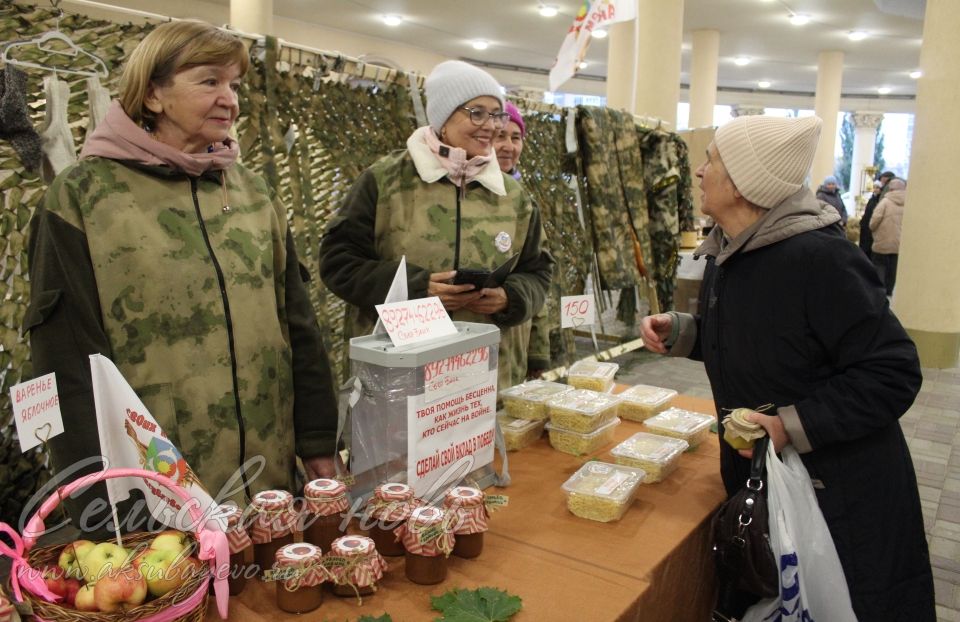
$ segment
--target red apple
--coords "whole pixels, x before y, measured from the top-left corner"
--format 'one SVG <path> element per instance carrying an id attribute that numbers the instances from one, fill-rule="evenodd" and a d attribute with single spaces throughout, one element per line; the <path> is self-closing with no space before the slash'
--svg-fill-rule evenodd
<path id="1" fill-rule="evenodd" d="M 74 605 L 77 610 L 93 612 L 98 610 L 95 600 L 95 592 L 94 585 L 84 585 L 79 588 L 76 594 L 74 601 Z"/>
<path id="2" fill-rule="evenodd" d="M 75 606 L 76 596 L 78 592 L 83 585 L 78 579 L 70 578 L 66 578 L 66 591 L 64 603 L 65 604 L 72 607 Z"/>
<path id="3" fill-rule="evenodd" d="M 203 572 L 203 564 L 196 558 L 187 556 L 186 551 L 176 552 L 172 550 L 148 550 L 145 554 L 136 559 L 135 565 L 146 580 L 149 593 L 155 597 L 161 596 L 177 588 L 189 579 Z"/>
<path id="4" fill-rule="evenodd" d="M 141 604 L 145 601 L 147 594 L 147 582 L 137 569 L 129 565 L 118 570 L 109 571 L 97 580 L 94 586 L 94 598 L 98 610 L 105 613 L 111 613 L 128 610 Z"/>
<path id="5" fill-rule="evenodd" d="M 50 592 L 63 598 L 57 602 L 64 602 L 67 594 L 67 586 L 65 572 L 60 566 L 48 565 L 42 568 L 41 573 L 47 588 Z"/>
<path id="6" fill-rule="evenodd" d="M 82 578 L 83 574 L 81 566 L 85 557 L 96 545 L 92 542 L 88 540 L 77 540 L 65 546 L 58 559 L 58 566 L 65 571 L 67 577 Z"/>

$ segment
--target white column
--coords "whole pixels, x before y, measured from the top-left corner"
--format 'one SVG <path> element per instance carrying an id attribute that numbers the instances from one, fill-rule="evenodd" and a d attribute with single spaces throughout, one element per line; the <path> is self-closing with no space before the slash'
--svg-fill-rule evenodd
<path id="1" fill-rule="evenodd" d="M 689 95 L 690 99 L 689 125 L 691 129 L 702 127 L 712 127 L 717 94 L 718 59 L 719 51 L 719 31 L 706 29 L 705 30 L 694 30 L 692 34 L 692 59 Z"/>
<path id="2" fill-rule="evenodd" d="M 957 142 L 960 135 L 960 118 L 955 105 L 960 98 L 960 63 L 956 62 L 959 50 L 956 35 L 960 30 L 960 3 L 955 0 L 927 0 L 919 68 L 924 72 L 918 83 L 915 120 L 896 286 L 893 297 L 894 311 L 917 345 L 922 366 L 944 368 L 957 366 L 960 353 L 960 265 L 955 256 L 960 219 L 951 187 L 956 176 Z"/>
<path id="3" fill-rule="evenodd" d="M 735 118 L 741 116 L 756 116 L 765 114 L 765 109 L 763 106 L 743 104 L 738 104 L 731 107 L 731 116 Z"/>
<path id="4" fill-rule="evenodd" d="M 859 111 L 851 114 L 852 121 L 855 128 L 855 136 L 852 157 L 850 183 L 850 189 L 854 197 L 872 190 L 872 180 L 869 188 L 860 187 L 862 173 L 864 169 L 873 165 L 877 130 L 883 119 L 883 113 L 879 112 Z"/>
<path id="5" fill-rule="evenodd" d="M 818 72 L 815 97 L 815 113 L 823 122 L 820 140 L 812 165 L 811 184 L 814 188 L 827 176 L 834 173 L 837 126 L 837 119 L 840 109 L 843 63 L 843 51 L 823 51 L 818 54 Z"/>
<path id="6" fill-rule="evenodd" d="M 658 118 L 669 123 L 671 128 L 676 126 L 676 112 L 679 99 L 684 0 L 639 0 L 637 18 L 637 61 L 635 85 L 635 113 Z"/>
<path id="7" fill-rule="evenodd" d="M 636 78 L 635 59 L 636 55 L 635 46 L 635 35 L 636 25 L 634 21 L 615 23 L 608 30 L 609 34 L 606 40 L 608 44 L 606 94 L 607 100 L 606 105 L 613 109 L 624 110 L 632 113 L 634 104 L 634 82 Z"/>
<path id="8" fill-rule="evenodd" d="M 230 26 L 241 32 L 268 35 L 274 35 L 273 22 L 273 0 L 230 0 Z"/>

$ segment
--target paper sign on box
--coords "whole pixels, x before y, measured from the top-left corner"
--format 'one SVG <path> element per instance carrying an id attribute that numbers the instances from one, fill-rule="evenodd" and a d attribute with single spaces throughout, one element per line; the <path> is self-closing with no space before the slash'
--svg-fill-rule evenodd
<path id="1" fill-rule="evenodd" d="M 457 330 L 438 297 L 431 297 L 400 302 L 377 305 L 375 307 L 382 323 L 394 345 L 399 347 L 457 334 Z"/>

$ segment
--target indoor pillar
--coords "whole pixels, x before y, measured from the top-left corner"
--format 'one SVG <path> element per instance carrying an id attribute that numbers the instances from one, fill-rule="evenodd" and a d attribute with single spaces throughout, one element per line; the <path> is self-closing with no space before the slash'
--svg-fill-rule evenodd
<path id="1" fill-rule="evenodd" d="M 635 61 L 636 54 L 635 43 L 636 20 L 616 23 L 609 27 L 607 40 L 608 50 L 606 92 L 606 106 L 613 109 L 633 112 L 634 101 Z"/>
<path id="2" fill-rule="evenodd" d="M 869 182 L 869 187 L 861 187 L 861 178 L 864 169 L 873 165 L 874 160 L 877 131 L 883 119 L 883 113 L 877 112 L 858 111 L 851 114 L 851 119 L 855 129 L 855 136 L 851 161 L 850 189 L 854 197 L 872 191 L 872 177 Z"/>
<path id="3" fill-rule="evenodd" d="M 819 144 L 812 164 L 811 185 L 815 189 L 825 177 L 834 173 L 837 126 L 837 119 L 840 109 L 843 64 L 844 54 L 839 51 L 823 51 L 818 54 L 818 71 L 815 96 L 815 113 L 823 122 Z"/>
<path id="4" fill-rule="evenodd" d="M 636 44 L 635 113 L 639 115 L 655 117 L 669 123 L 671 128 L 675 128 L 677 105 L 679 100 L 684 0 L 639 0 L 638 8 Z"/>
<path id="5" fill-rule="evenodd" d="M 960 264 L 954 256 L 959 219 L 951 181 L 956 175 L 956 149 L 960 128 L 960 117 L 956 110 L 956 103 L 960 98 L 960 63 L 956 62 L 958 47 L 955 33 L 960 32 L 960 4 L 954 0 L 927 0 L 920 60 L 923 75 L 918 82 L 915 119 L 896 287 L 893 296 L 893 309 L 917 345 L 922 366 L 934 368 L 956 367 L 960 361 Z"/>
<path id="6" fill-rule="evenodd" d="M 719 31 L 715 30 L 704 29 L 692 31 L 692 56 L 689 95 L 690 101 L 689 128 L 712 127 L 717 93 L 719 42 Z"/>
<path id="7" fill-rule="evenodd" d="M 250 34 L 273 35 L 273 0 L 230 0 L 230 26 L 239 31 Z"/>

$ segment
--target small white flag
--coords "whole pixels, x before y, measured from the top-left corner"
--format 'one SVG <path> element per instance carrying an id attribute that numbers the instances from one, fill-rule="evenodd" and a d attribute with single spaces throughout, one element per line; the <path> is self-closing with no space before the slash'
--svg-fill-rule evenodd
<path id="1" fill-rule="evenodd" d="M 106 468 L 130 468 L 154 471 L 171 479 L 196 499 L 198 510 L 208 518 L 218 518 L 216 504 L 184 459 L 178 448 L 172 443 L 112 361 L 98 353 L 90 356 L 97 425 Z M 195 531 L 196 527 L 187 512 L 181 512 L 182 502 L 155 482 L 141 478 L 127 477 L 105 480 L 111 505 L 128 498 L 133 489 L 142 490 L 150 514 L 159 521 L 171 527 L 185 531 Z"/>
<path id="2" fill-rule="evenodd" d="M 549 74 L 549 91 L 556 91 L 571 78 L 575 75 L 586 54 L 593 31 L 599 28 L 606 28 L 615 23 L 636 19 L 637 0 L 584 0 L 561 46 L 555 63 Z"/>
<path id="3" fill-rule="evenodd" d="M 407 301 L 409 297 L 408 292 L 406 263 L 404 254 L 401 259 L 392 283 L 383 302 L 385 304 Z M 376 325 L 372 334 L 381 334 L 387 332 L 381 320 L 378 318 Z"/>

